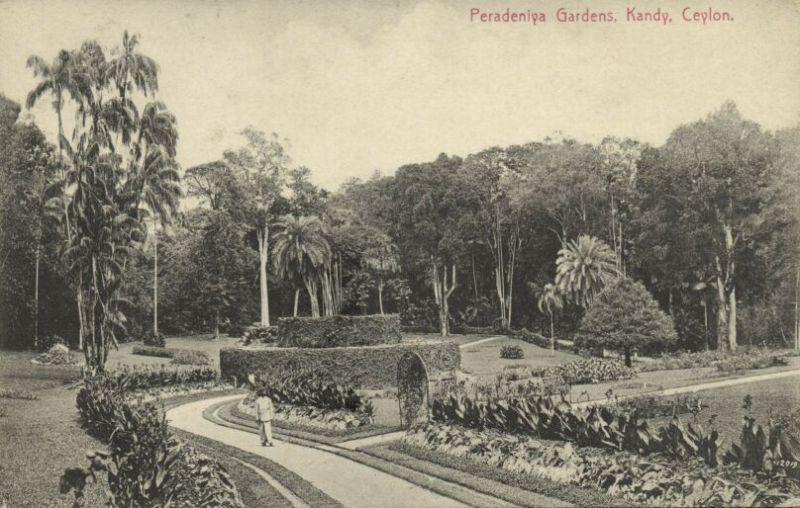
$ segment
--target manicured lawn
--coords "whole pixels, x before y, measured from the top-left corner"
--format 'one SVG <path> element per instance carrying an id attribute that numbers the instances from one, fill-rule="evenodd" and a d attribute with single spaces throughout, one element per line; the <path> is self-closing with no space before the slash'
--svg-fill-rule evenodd
<path id="1" fill-rule="evenodd" d="M 85 454 L 88 449 L 106 448 L 102 443 L 88 436 L 80 426 L 75 401 L 77 389 L 71 388 L 80 378 L 80 366 L 40 366 L 29 363 L 37 354 L 29 352 L 0 351 L 0 392 L 12 391 L 29 393 L 38 396 L 37 400 L 0 398 L 0 497 L 0 505 L 40 507 L 49 506 L 72 506 L 73 494 L 63 495 L 59 494 L 59 479 L 65 468 L 86 465 Z M 183 339 L 167 340 L 170 346 L 205 350 L 218 364 L 218 349 L 234 343 L 235 339 L 222 339 L 218 341 Z M 260 481 L 263 488 L 267 483 L 255 477 L 249 469 L 241 467 L 230 467 L 235 482 L 241 477 L 244 484 L 242 495 L 253 502 L 262 490 L 255 481 Z M 152 358 L 131 354 L 132 344 L 123 344 L 121 350 L 110 352 L 109 367 L 124 364 L 165 363 L 148 361 Z M 87 488 L 86 506 L 105 506 L 101 489 L 91 485 Z M 73 352 L 77 359 L 83 359 L 80 352 Z"/>
<path id="2" fill-rule="evenodd" d="M 13 388 L 38 394 L 38 401 L 0 399 L 0 424 L 0 507 L 5 502 L 10 506 L 71 506 L 73 495 L 59 495 L 59 479 L 65 468 L 86 465 L 85 454 L 87 450 L 103 447 L 102 443 L 88 436 L 79 426 L 75 401 L 76 390 L 65 388 L 64 383 L 70 383 L 79 376 L 78 368 L 47 367 L 31 365 L 29 360 L 37 355 L 32 353 L 0 351 L 0 388 Z M 104 506 L 102 491 L 91 484 L 87 489 L 87 506 Z"/>
<path id="3" fill-rule="evenodd" d="M 166 337 L 166 347 L 179 349 L 196 350 L 204 352 L 209 356 L 214 367 L 219 368 L 219 353 L 220 349 L 237 345 L 240 339 L 222 336 L 217 340 L 212 340 L 213 335 L 209 334 L 187 337 Z M 142 345 L 141 341 L 121 344 L 119 350 L 111 350 L 107 366 L 112 367 L 119 365 L 168 364 L 171 359 L 150 356 L 134 355 L 132 351 L 134 346 Z"/>
<path id="4" fill-rule="evenodd" d="M 493 335 L 463 334 L 452 334 L 446 338 L 453 341 L 459 345 L 466 344 L 492 337 Z M 403 334 L 405 339 L 407 338 L 418 337 L 429 340 L 437 340 L 442 339 L 441 334 L 431 333 L 411 333 L 407 334 Z"/>
<path id="5" fill-rule="evenodd" d="M 461 349 L 462 369 L 466 372 L 481 377 L 493 377 L 502 372 L 504 368 L 514 366 L 522 366 L 534 368 L 549 367 L 580 358 L 576 355 L 561 351 L 554 352 L 520 340 L 507 337 L 498 339 L 471 346 L 467 346 Z M 519 345 L 522 349 L 525 356 L 521 359 L 500 359 L 500 351 L 503 345 Z"/>
<path id="6" fill-rule="evenodd" d="M 707 408 L 702 409 L 696 420 L 705 427 L 709 418 L 715 414 L 716 427 L 725 441 L 724 448 L 728 447 L 732 442 L 738 442 L 741 433 L 743 418 L 746 413 L 742 406 L 744 397 L 749 394 L 752 398 L 752 415 L 756 418 L 757 422 L 765 426 L 770 418 L 784 415 L 800 409 L 800 376 L 746 384 L 720 389 L 700 392 L 696 394 Z M 683 421 L 693 422 L 692 415 L 685 415 Z"/>
<path id="7" fill-rule="evenodd" d="M 614 395 L 625 396 L 649 393 L 665 389 L 719 381 L 726 379 L 766 374 L 796 369 L 800 369 L 800 357 L 787 358 L 789 364 L 785 366 L 751 370 L 733 375 L 718 371 L 715 367 L 709 367 L 689 369 L 678 369 L 663 371 L 657 371 L 640 373 L 633 379 L 589 385 L 573 385 L 571 392 L 572 400 L 576 402 L 588 400 L 604 399 L 606 392 L 610 389 Z M 792 378 L 795 382 L 800 383 L 800 377 Z"/>

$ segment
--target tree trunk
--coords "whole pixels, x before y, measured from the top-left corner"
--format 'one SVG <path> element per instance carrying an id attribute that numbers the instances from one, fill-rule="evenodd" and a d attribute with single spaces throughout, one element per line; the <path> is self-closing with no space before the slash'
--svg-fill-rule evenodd
<path id="1" fill-rule="evenodd" d="M 39 334 L 39 292 L 40 258 L 40 248 L 38 243 L 35 250 L 35 270 L 34 293 L 34 344 L 34 348 L 38 348 Z"/>
<path id="2" fill-rule="evenodd" d="M 551 341 L 551 348 L 554 352 L 555 348 L 555 344 L 554 325 L 554 316 L 552 311 L 549 312 L 550 317 L 550 321 Z"/>
<path id="3" fill-rule="evenodd" d="M 268 290 L 267 272 L 266 268 L 268 255 L 268 227 L 266 224 L 263 228 L 258 230 L 257 235 L 259 250 L 259 271 L 260 293 L 260 312 L 261 326 L 265 327 L 269 325 L 269 313 Z"/>
<path id="4" fill-rule="evenodd" d="M 439 310 L 440 330 L 442 336 L 445 337 L 449 335 L 449 298 L 456 287 L 456 267 L 452 264 L 452 275 L 449 287 L 447 278 L 448 279 L 446 266 L 442 268 L 442 272 L 440 277 L 438 264 L 432 258 L 432 278 L 435 300 Z"/>
<path id="5" fill-rule="evenodd" d="M 381 278 L 378 282 L 378 298 L 380 314 L 383 316 L 384 315 L 383 298 L 383 288 L 384 284 L 382 279 Z"/>
<path id="6" fill-rule="evenodd" d="M 312 273 L 305 277 L 304 278 L 304 282 L 307 292 L 309 296 L 311 312 L 313 317 L 320 317 L 319 305 L 318 296 L 318 289 L 316 281 L 312 278 L 316 275 Z"/>
<path id="7" fill-rule="evenodd" d="M 625 364 L 628 368 L 632 367 L 632 359 L 631 350 L 629 349 L 625 349 Z"/>
<path id="8" fill-rule="evenodd" d="M 154 336 L 158 336 L 158 243 L 157 232 L 155 228 L 155 218 L 154 220 L 154 257 L 153 280 L 153 330 Z"/>
<path id="9" fill-rule="evenodd" d="M 473 285 L 474 293 L 476 301 L 476 303 L 479 297 L 479 293 L 475 268 L 475 264 L 474 253 L 472 253 L 471 256 L 471 265 L 472 271 Z"/>
<path id="10" fill-rule="evenodd" d="M 797 265 L 796 272 L 795 299 L 795 332 L 794 336 L 795 342 L 795 349 L 800 349 L 800 264 Z"/>
<path id="11" fill-rule="evenodd" d="M 717 349 L 720 351 L 727 351 L 729 347 L 728 335 L 729 331 L 728 318 L 728 304 L 725 293 L 724 283 L 720 274 L 717 274 L 717 289 L 716 293 L 717 307 Z M 717 265 L 719 265 L 719 261 L 717 257 Z"/>
<path id="12" fill-rule="evenodd" d="M 737 348 L 737 308 L 736 291 L 735 286 L 730 289 L 728 296 L 729 300 L 728 329 L 728 337 L 730 349 L 734 352 Z"/>
<path id="13" fill-rule="evenodd" d="M 214 336 L 214 340 L 218 340 L 219 339 L 220 319 L 220 313 L 218 309 L 215 312 Z"/>
<path id="14" fill-rule="evenodd" d="M 295 289 L 294 299 L 293 316 L 297 318 L 298 312 L 298 308 L 300 289 L 298 288 Z"/>

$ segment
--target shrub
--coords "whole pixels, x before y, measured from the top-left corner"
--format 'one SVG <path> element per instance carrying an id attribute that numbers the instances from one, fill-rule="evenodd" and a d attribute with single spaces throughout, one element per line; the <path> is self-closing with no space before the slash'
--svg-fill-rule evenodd
<path id="1" fill-rule="evenodd" d="M 457 369 L 460 365 L 460 351 L 457 345 L 451 341 L 435 340 L 365 347 L 261 349 L 225 348 L 220 351 L 220 366 L 223 379 L 245 380 L 249 374 L 257 374 L 265 377 L 278 376 L 287 368 L 317 370 L 330 373 L 338 383 L 363 388 L 379 388 L 397 385 L 397 362 L 402 355 L 410 351 L 417 352 L 423 359 L 430 375 Z"/>
<path id="2" fill-rule="evenodd" d="M 783 354 L 771 352 L 760 349 L 749 349 L 747 354 L 731 355 L 720 360 L 716 364 L 717 370 L 723 372 L 731 374 L 740 372 L 745 370 L 766 368 L 776 366 L 784 366 L 788 364 L 787 360 Z"/>
<path id="3" fill-rule="evenodd" d="M 650 430 L 647 420 L 640 418 L 637 412 L 626 413 L 612 407 L 592 407 L 586 410 L 575 409 L 564 399 L 559 400 L 547 395 L 526 394 L 498 396 L 489 391 L 471 396 L 456 389 L 447 394 L 435 396 L 431 406 L 431 416 L 434 421 L 453 424 L 476 429 L 492 429 L 507 433 L 532 435 L 542 439 L 569 441 L 580 447 L 592 447 L 627 451 L 644 455 L 659 453 L 678 459 L 701 458 L 714 467 L 717 462 L 717 451 L 720 441 L 717 431 L 706 432 L 701 426 L 688 424 L 685 428 L 676 417 L 669 424 L 654 431 Z"/>
<path id="4" fill-rule="evenodd" d="M 37 356 L 32 362 L 33 363 L 44 365 L 68 365 L 76 363 L 66 345 L 57 343 L 51 347 L 48 351 Z"/>
<path id="5" fill-rule="evenodd" d="M 244 345 L 263 344 L 272 344 L 276 342 L 278 338 L 278 326 L 268 326 L 266 327 L 258 326 L 248 329 L 244 334 L 243 341 Z"/>
<path id="6" fill-rule="evenodd" d="M 172 503 L 188 506 L 214 506 L 237 507 L 243 506 L 238 493 L 229 475 L 222 466 L 184 444 L 170 432 L 164 413 L 153 403 L 132 404 L 125 396 L 126 387 L 113 377 L 102 375 L 84 380 L 84 387 L 78 392 L 77 403 L 84 426 L 109 445 L 109 453 L 93 452 L 87 455 L 90 463 L 88 469 L 68 468 L 61 479 L 61 493 L 75 489 L 76 505 L 81 505 L 86 479 L 105 471 L 108 485 L 108 493 L 113 504 L 119 506 L 164 506 Z"/>
<path id="7" fill-rule="evenodd" d="M 142 341 L 145 346 L 154 347 L 158 347 L 163 348 L 166 344 L 166 340 L 164 334 L 161 333 L 155 334 L 151 331 L 143 335 Z"/>
<path id="8" fill-rule="evenodd" d="M 554 482 L 599 490 L 607 494 L 623 498 L 635 505 L 678 506 L 788 506 L 798 504 L 797 487 L 773 478 L 761 478 L 767 484 L 754 482 L 750 476 L 740 471 L 728 469 L 713 469 L 690 462 L 668 461 L 661 457 L 641 457 L 620 451 L 604 452 L 576 448 L 569 443 L 554 443 L 518 436 L 503 435 L 488 431 L 478 431 L 433 424 L 424 424 L 412 428 L 401 440 L 411 450 L 420 449 L 467 459 L 491 465 L 514 474 L 542 477 Z"/>
<path id="9" fill-rule="evenodd" d="M 117 389 L 124 392 L 144 390 L 169 386 L 199 384 L 217 381 L 219 377 L 218 371 L 209 367 L 202 367 L 187 369 L 168 368 L 163 365 L 159 366 L 146 366 L 134 367 L 126 366 L 108 372 L 104 377 Z"/>
<path id="10" fill-rule="evenodd" d="M 576 360 L 554 367 L 547 368 L 540 371 L 541 378 L 559 378 L 567 385 L 580 384 L 594 384 L 607 381 L 615 381 L 629 379 L 636 375 L 636 370 L 627 367 L 619 361 L 595 358 L 587 358 Z"/>
<path id="11" fill-rule="evenodd" d="M 168 358 L 172 359 L 171 363 L 181 365 L 205 365 L 210 364 L 210 359 L 206 353 L 201 351 L 161 347 L 139 346 L 134 346 L 133 350 L 133 354 L 145 356 L 150 356 Z"/>
<path id="12" fill-rule="evenodd" d="M 517 345 L 502 345 L 500 352 L 500 358 L 507 359 L 521 359 L 524 357 L 524 353 L 521 347 Z"/>
<path id="13" fill-rule="evenodd" d="M 287 404 L 335 410 L 343 409 L 354 412 L 371 412 L 371 404 L 363 400 L 355 391 L 354 387 L 338 384 L 330 375 L 317 370 L 313 371 L 298 369 L 289 369 L 279 376 L 257 377 L 255 386 L 256 392 L 263 391 L 277 404 Z"/>
<path id="14" fill-rule="evenodd" d="M 40 337 L 37 343 L 37 350 L 40 352 L 45 352 L 49 351 L 52 347 L 58 344 L 66 346 L 66 342 L 61 336 L 54 334 Z"/>
<path id="15" fill-rule="evenodd" d="M 659 308 L 657 303 L 643 285 L 626 277 L 620 277 L 607 286 L 587 311 L 579 326 L 575 339 L 576 347 L 589 350 L 606 349 L 614 350 L 624 353 L 627 367 L 631 365 L 631 355 L 634 350 L 642 352 L 656 352 L 664 350 L 677 342 L 677 336 L 672 319 Z"/>
<path id="16" fill-rule="evenodd" d="M 400 320 L 399 315 L 340 316 L 336 316 L 313 318 L 304 317 L 282 318 L 278 320 L 278 338 L 281 347 L 299 347 L 320 348 L 386 344 L 399 342 L 401 338 Z"/>
<path id="17" fill-rule="evenodd" d="M 172 357 L 171 364 L 184 365 L 206 365 L 210 364 L 210 359 L 205 352 L 193 350 L 176 350 Z"/>
<path id="18" fill-rule="evenodd" d="M 172 348 L 161 347 L 143 346 L 134 346 L 132 349 L 132 353 L 136 355 L 159 357 L 167 358 L 171 358 L 178 349 Z"/>
<path id="19" fill-rule="evenodd" d="M 524 328 L 513 332 L 513 336 L 518 339 L 535 345 L 542 348 L 551 349 L 551 340 L 538 333 L 532 332 Z M 556 348 L 560 350 L 559 344 L 556 342 Z"/>

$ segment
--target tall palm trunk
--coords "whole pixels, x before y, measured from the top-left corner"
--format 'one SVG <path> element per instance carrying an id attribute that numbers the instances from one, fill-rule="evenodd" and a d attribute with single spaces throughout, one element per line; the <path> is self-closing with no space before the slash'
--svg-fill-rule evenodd
<path id="1" fill-rule="evenodd" d="M 83 276 L 79 275 L 77 285 L 75 289 L 76 293 L 76 300 L 79 323 L 79 340 L 78 349 L 83 350 L 85 346 L 84 341 L 86 330 L 86 326 L 83 305 Z M 61 166 L 62 180 L 65 184 L 63 191 L 66 197 L 67 188 L 65 174 L 63 168 L 63 141 L 62 98 L 61 92 L 59 91 L 56 98 L 56 111 L 57 115 L 59 139 L 58 138 L 59 162 Z M 67 199 L 63 200 L 64 214 L 64 224 L 66 237 L 68 242 L 72 242 L 72 233 L 70 225 L 69 211 L 69 207 Z"/>
<path id="2" fill-rule="evenodd" d="M 318 295 L 318 285 L 316 279 L 317 274 L 312 272 L 302 278 L 309 297 L 312 317 L 320 317 L 320 313 Z"/>
<path id="3" fill-rule="evenodd" d="M 268 255 L 268 237 L 269 233 L 268 226 L 264 224 L 263 228 L 259 228 L 257 235 L 259 250 L 259 271 L 260 293 L 260 310 L 261 326 L 269 326 L 269 313 L 268 290 L 267 272 L 266 268 Z"/>
<path id="4" fill-rule="evenodd" d="M 154 254 L 153 277 L 153 330 L 154 336 L 158 336 L 158 242 L 155 217 L 154 219 Z"/>
<path id="5" fill-rule="evenodd" d="M 39 245 L 40 241 L 37 241 L 37 245 L 35 251 L 35 270 L 34 293 L 34 348 L 38 348 L 39 330 L 39 291 L 40 257 L 40 247 Z"/>
<path id="6" fill-rule="evenodd" d="M 297 318 L 298 312 L 298 308 L 300 289 L 296 287 L 294 297 L 294 301 L 293 316 Z"/>
<path id="7" fill-rule="evenodd" d="M 554 352 L 555 350 L 555 345 L 554 324 L 554 316 L 552 311 L 550 311 L 549 314 L 550 320 L 551 342 L 551 351 Z"/>
<path id="8" fill-rule="evenodd" d="M 800 349 L 800 264 L 796 269 L 795 294 L 795 332 L 794 336 L 795 342 L 795 349 Z"/>
<path id="9" fill-rule="evenodd" d="M 383 295 L 383 291 L 384 283 L 382 279 L 379 279 L 378 284 L 378 298 L 380 314 L 384 316 Z"/>

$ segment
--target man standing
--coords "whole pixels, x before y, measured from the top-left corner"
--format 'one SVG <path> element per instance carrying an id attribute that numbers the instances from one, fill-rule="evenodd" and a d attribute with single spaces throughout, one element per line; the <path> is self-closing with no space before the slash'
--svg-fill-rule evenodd
<path id="1" fill-rule="evenodd" d="M 266 390 L 258 390 L 256 404 L 257 417 L 259 424 L 262 446 L 275 446 L 272 437 L 271 423 L 274 416 L 274 408 L 271 398 L 267 395 Z"/>

